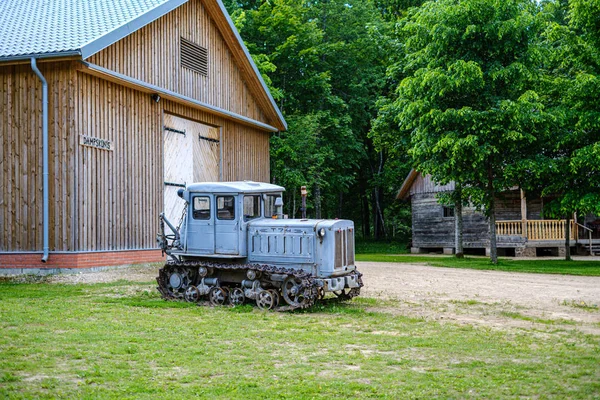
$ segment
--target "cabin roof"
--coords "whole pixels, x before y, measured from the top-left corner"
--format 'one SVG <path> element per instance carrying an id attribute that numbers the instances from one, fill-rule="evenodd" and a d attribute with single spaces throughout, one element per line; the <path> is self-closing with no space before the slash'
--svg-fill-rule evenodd
<path id="1" fill-rule="evenodd" d="M 410 193 L 410 188 L 411 188 L 414 181 L 418 176 L 419 174 L 415 169 L 411 169 L 411 170 L 405 179 L 403 183 L 396 196 L 396 199 L 404 200 L 409 197 Z"/>
<path id="2" fill-rule="evenodd" d="M 22 61 L 31 58 L 48 58 L 81 57 L 82 61 L 96 53 L 170 12 L 190 0 L 0 0 L 0 62 L 9 62 Z M 261 92 L 276 114 L 282 129 L 288 129 L 285 120 L 241 38 L 221 0 L 201 0 L 212 10 L 219 10 L 211 14 L 224 37 L 240 50 L 238 60 L 250 72 L 251 79 L 255 80 Z"/>
<path id="3" fill-rule="evenodd" d="M 415 194 L 432 193 L 438 193 L 452 191 L 455 189 L 455 183 L 451 181 L 445 184 L 436 183 L 429 174 L 424 176 L 422 174 L 414 169 L 412 169 L 407 176 L 396 196 L 396 199 L 404 200 Z"/>
<path id="4" fill-rule="evenodd" d="M 266 183 L 250 181 L 235 181 L 231 182 L 209 182 L 193 183 L 187 186 L 186 190 L 190 192 L 217 193 L 256 193 L 279 192 L 285 191 L 285 188 L 277 185 Z"/>

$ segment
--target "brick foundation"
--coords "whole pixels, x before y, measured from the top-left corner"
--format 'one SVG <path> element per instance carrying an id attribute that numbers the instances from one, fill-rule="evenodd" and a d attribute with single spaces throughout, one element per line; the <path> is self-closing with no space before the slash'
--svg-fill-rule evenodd
<path id="1" fill-rule="evenodd" d="M 104 267 L 109 267 L 165 261 L 165 257 L 161 256 L 161 250 L 133 250 L 131 251 L 111 251 L 72 253 L 50 253 L 48 260 L 45 264 L 41 262 L 42 253 L 0 253 L 0 270 L 5 269 L 23 270 L 36 269 L 82 269 Z"/>

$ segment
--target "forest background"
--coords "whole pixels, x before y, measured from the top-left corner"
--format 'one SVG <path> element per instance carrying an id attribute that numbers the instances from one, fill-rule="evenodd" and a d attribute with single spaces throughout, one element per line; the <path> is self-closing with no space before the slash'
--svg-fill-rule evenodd
<path id="1" fill-rule="evenodd" d="M 285 212 L 294 218 L 300 215 L 300 185 L 308 188 L 308 216 L 319 218 L 345 218 L 355 220 L 358 239 L 409 241 L 411 220 L 410 205 L 394 198 L 411 167 L 430 174 L 441 183 L 453 180 L 469 190 L 448 201 L 473 203 L 490 213 L 495 193 L 517 185 L 531 194 L 556 196 L 548 210 L 559 217 L 575 212 L 600 214 L 600 16 L 600 0 L 541 1 L 507 0 L 443 0 L 426 2 L 416 0 L 227 0 L 223 1 L 289 125 L 288 131 L 275 134 L 271 140 L 271 181 L 286 187 Z"/>

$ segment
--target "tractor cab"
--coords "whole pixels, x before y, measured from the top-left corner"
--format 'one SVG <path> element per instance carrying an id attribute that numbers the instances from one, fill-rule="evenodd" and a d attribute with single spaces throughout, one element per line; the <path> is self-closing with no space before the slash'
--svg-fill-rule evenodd
<path id="1" fill-rule="evenodd" d="M 217 182 L 195 183 L 188 186 L 185 190 L 181 189 L 178 194 L 186 203 L 187 211 L 179 231 L 179 244 L 170 253 L 183 256 L 204 256 L 222 258 L 243 258 L 247 256 L 247 244 L 246 235 L 248 223 L 260 219 L 273 217 L 277 214 L 284 188 L 276 185 L 247 181 L 241 182 Z"/>

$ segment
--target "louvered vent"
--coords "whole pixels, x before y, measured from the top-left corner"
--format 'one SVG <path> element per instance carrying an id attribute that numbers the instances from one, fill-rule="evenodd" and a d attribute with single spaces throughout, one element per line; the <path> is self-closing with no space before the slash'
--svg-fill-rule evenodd
<path id="1" fill-rule="evenodd" d="M 207 76 L 208 72 L 208 64 L 207 49 L 204 48 L 186 39 L 181 38 L 180 52 L 181 56 L 181 66 L 199 73 L 204 76 Z"/>

